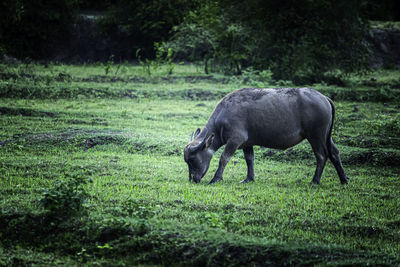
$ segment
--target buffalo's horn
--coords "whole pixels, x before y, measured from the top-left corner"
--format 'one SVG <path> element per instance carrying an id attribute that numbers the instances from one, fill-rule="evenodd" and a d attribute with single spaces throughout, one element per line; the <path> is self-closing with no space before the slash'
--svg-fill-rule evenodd
<path id="1" fill-rule="evenodd" d="M 205 139 L 203 139 L 199 144 L 192 146 L 189 147 L 189 151 L 192 152 L 198 151 L 199 150 L 203 148 L 205 144 Z"/>
<path id="2" fill-rule="evenodd" d="M 201 129 L 199 128 L 195 131 L 197 132 L 192 133 L 190 141 L 192 141 L 194 135 L 195 138 L 201 131 Z"/>
<path id="3" fill-rule="evenodd" d="M 202 129 L 198 128 L 195 133 L 194 136 L 195 137 L 202 131 L 200 130 Z"/>

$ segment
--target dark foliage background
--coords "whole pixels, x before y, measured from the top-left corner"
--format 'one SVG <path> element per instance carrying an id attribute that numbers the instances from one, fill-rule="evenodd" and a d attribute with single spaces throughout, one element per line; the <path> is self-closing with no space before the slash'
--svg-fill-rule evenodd
<path id="1" fill-rule="evenodd" d="M 133 0 L 119 0 L 110 5 L 105 16 L 99 22 L 100 26 L 99 28 L 102 35 L 113 38 L 121 39 L 132 45 L 124 50 L 125 56 L 120 56 L 130 58 L 135 57 L 137 49 L 141 49 L 143 56 L 148 57 L 154 56 L 153 46 L 154 42 L 166 41 L 173 26 L 178 25 L 182 22 L 186 14 L 191 10 L 196 8 L 196 2 L 184 0 L 155 0 L 149 1 Z"/>
<path id="2" fill-rule="evenodd" d="M 175 61 L 203 62 L 205 71 L 218 70 L 226 73 L 237 74 L 250 67 L 256 70 L 271 69 L 274 79 L 293 80 L 299 83 L 319 81 L 328 76 L 334 76 L 363 71 L 368 67 L 370 44 L 367 40 L 369 20 L 400 20 L 398 1 L 357 0 L 353 1 L 339 0 L 322 0 L 318 1 L 306 0 L 270 0 L 266 1 L 258 0 L 241 1 L 235 0 L 196 1 L 180 0 L 153 0 L 149 1 L 133 0 L 110 0 L 94 1 L 72 0 L 40 0 L 36 1 L 20 0 L 2 0 L 0 4 L 0 53 L 14 56 L 20 59 L 30 58 L 52 60 L 60 50 L 76 54 L 77 47 L 71 48 L 74 26 L 76 30 L 77 15 L 83 12 L 96 12 L 101 14 L 101 18 L 96 20 L 96 27 L 85 37 L 94 39 L 85 48 L 86 52 L 97 46 L 109 46 L 109 49 L 102 49 L 106 56 L 98 56 L 91 60 L 107 60 L 111 55 L 120 60 L 131 60 L 136 58 L 139 48 L 141 58 L 155 58 L 154 42 L 160 42 L 167 48 L 172 48 Z"/>
<path id="3" fill-rule="evenodd" d="M 0 3 L 0 48 L 3 53 L 8 53 L 18 58 L 27 58 L 39 59 L 51 57 L 54 51 L 54 47 L 62 45 L 68 39 L 71 32 L 75 17 L 79 9 L 79 0 L 39 0 L 35 1 L 23 0 L 2 0 Z"/>

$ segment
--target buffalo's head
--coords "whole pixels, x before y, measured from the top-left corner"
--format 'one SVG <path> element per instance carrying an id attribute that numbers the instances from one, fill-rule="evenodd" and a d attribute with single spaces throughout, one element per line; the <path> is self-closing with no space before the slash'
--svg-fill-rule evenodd
<path id="1" fill-rule="evenodd" d="M 194 140 L 193 138 L 193 134 L 190 142 L 184 149 L 184 161 L 188 164 L 189 172 L 189 181 L 193 180 L 196 183 L 200 182 L 205 175 L 209 167 L 211 159 L 215 151 L 211 147 L 214 137 L 213 132 L 210 136 L 200 137 L 200 129 L 196 129 L 198 130 L 194 134 Z"/>

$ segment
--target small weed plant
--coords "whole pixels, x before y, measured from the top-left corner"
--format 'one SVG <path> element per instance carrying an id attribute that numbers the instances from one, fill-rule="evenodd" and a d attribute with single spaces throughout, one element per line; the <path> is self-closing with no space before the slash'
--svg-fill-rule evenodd
<path id="1" fill-rule="evenodd" d="M 154 60 L 146 59 L 143 61 L 140 54 L 141 53 L 141 49 L 137 49 L 136 54 L 136 58 L 137 58 L 145 73 L 149 76 L 151 76 L 153 71 L 154 72 L 155 72 L 163 66 L 166 66 L 168 74 L 168 75 L 172 75 L 176 65 L 173 61 L 173 52 L 172 48 L 168 47 L 168 49 L 164 42 L 155 42 L 154 45 L 155 54 L 155 58 Z"/>
<path id="2" fill-rule="evenodd" d="M 90 180 L 81 176 L 69 176 L 71 177 L 64 178 L 64 177 L 56 182 L 54 187 L 43 191 L 41 200 L 41 204 L 45 210 L 51 214 L 58 216 L 63 217 L 76 214 L 82 212 L 87 199 L 88 195 L 84 187 Z"/>

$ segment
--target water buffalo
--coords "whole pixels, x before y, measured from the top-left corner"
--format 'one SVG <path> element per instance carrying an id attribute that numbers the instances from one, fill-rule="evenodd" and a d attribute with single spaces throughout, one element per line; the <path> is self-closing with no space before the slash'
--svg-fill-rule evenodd
<path id="1" fill-rule="evenodd" d="M 254 181 L 254 145 L 277 149 L 284 149 L 294 146 L 306 138 L 311 145 L 316 158 L 316 168 L 312 183 L 319 184 L 327 158 L 331 160 L 337 171 L 341 183 L 347 183 L 348 179 L 345 173 L 340 159 L 339 152 L 332 140 L 331 134 L 335 115 L 335 108 L 332 100 L 311 88 L 285 88 L 273 89 L 245 88 L 233 92 L 224 97 L 217 105 L 203 130 L 197 129 L 189 144 L 184 148 L 184 159 L 189 168 L 189 181 L 200 182 L 208 170 L 212 156 L 221 146 L 226 145 L 219 161 L 219 166 L 213 178 L 209 183 L 211 184 L 222 180 L 225 167 L 237 149 L 242 149 L 247 165 L 247 177 L 241 182 L 245 183 Z"/>

